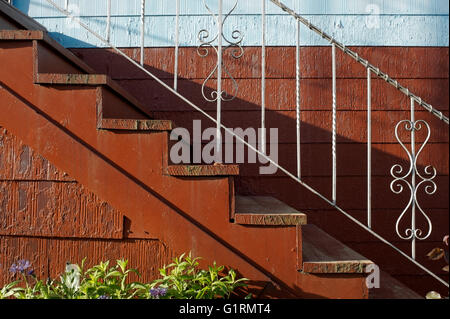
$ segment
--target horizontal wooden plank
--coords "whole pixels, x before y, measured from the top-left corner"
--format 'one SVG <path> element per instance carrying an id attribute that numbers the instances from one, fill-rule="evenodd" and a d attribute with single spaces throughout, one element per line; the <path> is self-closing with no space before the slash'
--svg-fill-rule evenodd
<path id="1" fill-rule="evenodd" d="M 140 131 L 170 131 L 172 128 L 172 122 L 167 120 L 145 120 L 123 119 L 102 119 L 100 122 L 100 129 L 113 130 Z"/>
<path id="2" fill-rule="evenodd" d="M 91 85 L 95 86 L 102 85 L 107 85 L 107 79 L 105 75 L 97 74 L 68 74 L 46 73 L 36 73 L 35 83 L 42 84 L 65 85 Z"/>
<path id="3" fill-rule="evenodd" d="M 396 275 L 392 276 L 418 293 L 425 299 L 426 294 L 431 291 L 435 291 L 439 292 L 443 296 L 448 295 L 448 288 L 443 285 L 439 282 L 428 275 Z M 448 274 L 446 275 L 441 275 L 442 278 L 448 282 L 449 278 Z"/>
<path id="4" fill-rule="evenodd" d="M 286 177 L 272 177 L 268 175 L 261 177 L 241 177 L 235 180 L 236 192 L 243 195 L 252 195 L 257 194 L 263 196 L 273 196 L 298 210 L 303 211 L 308 215 L 308 210 L 313 210 L 330 209 L 332 206 L 316 195 L 290 178 Z M 365 210 L 367 207 L 367 182 L 366 178 L 360 177 L 341 177 L 337 179 L 337 205 L 345 210 Z M 372 209 L 405 209 L 409 200 L 409 191 L 405 185 L 402 194 L 394 194 L 389 187 L 393 179 L 388 177 L 374 177 L 372 191 Z M 434 181 L 438 187 L 434 195 L 425 195 L 422 185 L 418 191 L 418 200 L 421 206 L 425 211 L 430 208 L 443 209 L 448 208 L 449 176 L 437 176 Z M 332 180 L 328 177 L 306 177 L 301 180 L 331 201 Z"/>
<path id="5" fill-rule="evenodd" d="M 210 165 L 171 165 L 166 168 L 165 174 L 173 176 L 184 177 L 189 177 L 212 176 L 222 176 L 239 175 L 239 169 L 238 165 L 230 165 L 212 164 Z"/>
<path id="6" fill-rule="evenodd" d="M 331 144 L 301 144 L 301 175 L 305 177 L 310 176 L 331 176 L 332 168 L 332 151 Z M 367 146 L 363 144 L 337 144 L 337 176 L 360 176 L 365 177 L 367 174 Z M 376 144 L 372 146 L 372 175 L 379 176 L 390 176 L 391 167 L 397 164 L 401 165 L 404 169 L 409 168 L 410 163 L 406 153 L 399 144 Z M 438 175 L 449 175 L 449 155 L 448 144 L 429 144 L 423 150 L 417 159 L 417 163 L 419 171 L 422 175 L 426 166 L 431 165 L 435 168 Z M 290 172 L 296 175 L 297 167 L 297 148 L 296 144 L 282 144 L 278 146 L 278 163 Z M 256 156 L 257 163 L 249 163 L 248 150 L 246 148 L 244 156 L 244 163 L 239 163 L 240 171 L 240 176 L 256 177 L 260 176 L 259 171 L 261 163 Z M 236 162 L 236 153 L 239 148 L 234 145 L 227 145 L 229 153 L 233 152 L 233 158 Z M 282 176 L 285 174 L 278 170 L 275 176 Z"/>
<path id="7" fill-rule="evenodd" d="M 41 40 L 45 37 L 43 31 L 39 31 L 33 30 L 32 31 L 26 30 L 0 30 L 0 40 L 15 40 L 19 41 L 26 40 Z"/>
<path id="8" fill-rule="evenodd" d="M 170 92 L 164 92 L 160 85 L 153 80 L 122 80 L 117 81 L 140 100 L 154 110 L 175 111 L 193 111 L 192 107 Z M 300 83 L 300 110 L 330 110 L 332 105 L 331 79 L 302 79 Z M 266 79 L 266 110 L 296 110 L 296 79 Z M 442 90 L 437 90 L 436 88 L 446 87 L 449 83 L 448 79 L 407 79 L 401 83 L 441 112 L 449 109 L 449 96 Z M 340 110 L 367 110 L 367 81 L 362 79 L 337 79 L 337 105 Z M 383 81 L 374 79 L 372 87 L 372 110 L 409 110 L 410 102 L 408 97 Z M 257 79 L 238 79 L 238 92 L 235 99 L 231 102 L 224 102 L 228 110 L 261 110 L 261 81 Z M 191 80 L 179 79 L 178 84 L 178 92 L 204 110 L 215 110 L 217 105 L 206 101 L 202 95 L 202 87 L 203 80 Z M 232 80 L 224 80 L 222 84 L 226 92 L 233 92 Z M 213 89 L 216 81 L 208 81 L 205 93 L 210 93 Z M 172 86 L 172 80 L 166 80 L 165 83 Z"/>
<path id="9" fill-rule="evenodd" d="M 332 116 L 331 111 L 303 111 L 301 115 L 301 140 L 305 143 L 331 143 Z M 360 111 L 337 111 L 337 141 L 341 143 L 367 143 L 366 112 Z M 393 111 L 389 112 L 375 111 L 372 115 L 372 143 L 397 143 L 395 135 L 395 127 L 398 121 L 410 119 L 410 112 L 400 111 Z M 266 111 L 266 126 L 269 134 L 269 128 L 278 128 L 278 143 L 296 143 L 296 130 L 295 111 Z M 223 105 L 222 118 L 222 124 L 229 128 L 260 128 L 261 112 L 257 111 L 227 111 L 227 107 Z M 201 129 L 215 126 L 214 122 L 198 112 L 164 112 L 156 111 L 152 114 L 158 119 L 171 119 L 177 127 L 182 127 L 192 131 L 193 120 L 201 120 Z M 448 143 L 448 126 L 427 111 L 417 111 L 416 120 L 426 120 L 431 127 L 431 134 L 429 142 L 435 142 Z M 427 136 L 425 126 L 420 130 L 416 132 L 416 143 L 423 142 Z M 404 142 L 410 141 L 409 133 L 402 125 L 399 129 L 399 137 Z M 215 118 L 217 112 L 206 112 Z"/>
<path id="10" fill-rule="evenodd" d="M 449 47 L 348 47 L 358 53 L 362 57 L 397 79 L 432 78 L 441 78 L 448 79 L 449 65 Z M 105 73 L 116 79 L 149 79 L 146 75 L 110 49 L 72 49 L 72 51 L 81 57 L 99 73 Z M 327 47 L 315 46 L 317 47 L 302 47 L 300 53 L 300 73 L 303 78 L 331 78 L 331 50 Z M 183 47 L 179 48 L 179 63 L 178 74 L 181 78 L 192 79 L 205 79 L 216 63 L 216 56 L 211 52 L 205 59 L 199 56 L 196 48 Z M 266 48 L 266 78 L 295 78 L 296 71 L 295 62 L 295 47 L 267 47 Z M 232 57 L 229 50 L 224 55 L 224 64 L 232 76 L 236 78 L 261 78 L 261 49 L 257 47 L 250 47 L 246 46 L 242 57 L 237 60 Z M 174 48 L 146 48 L 144 63 L 147 68 L 160 78 L 173 80 L 174 68 Z M 366 73 L 364 67 L 337 49 L 337 78 L 366 78 Z M 122 48 L 123 52 L 138 62 L 140 55 L 140 48 Z"/>
<path id="11" fill-rule="evenodd" d="M 308 211 L 308 223 L 318 225 L 327 233 L 345 243 L 354 242 L 379 242 L 379 239 L 375 237 L 346 217 L 332 209 L 328 210 L 324 210 Z M 395 225 L 397 220 L 402 213 L 402 209 L 374 209 L 372 212 L 372 229 L 384 238 L 393 243 L 400 243 L 405 242 L 397 235 Z M 424 211 L 429 217 L 432 223 L 433 229 L 429 238 L 425 241 L 438 242 L 442 241 L 444 235 L 448 230 L 448 226 L 449 218 L 447 209 L 437 209 L 429 208 Z M 348 210 L 349 214 L 367 226 L 367 209 L 359 210 Z M 400 230 L 404 231 L 411 223 L 411 214 L 407 213 L 400 223 Z M 417 222 L 417 227 L 424 232 L 428 232 L 428 226 L 425 219 L 418 215 Z"/>
<path id="12" fill-rule="evenodd" d="M 404 274 L 415 275 L 425 275 L 425 272 L 387 245 L 380 243 L 351 243 L 349 246 L 360 253 L 372 260 L 376 260 L 376 264 L 380 266 L 381 269 L 392 275 Z M 426 256 L 434 247 L 443 247 L 441 242 L 424 242 L 422 241 L 417 244 L 416 260 L 435 273 L 442 276 L 448 275 L 448 273 L 442 270 L 442 269 L 445 264 L 445 260 L 435 261 L 429 260 Z M 397 243 L 396 246 L 405 253 L 409 255 L 411 254 L 411 245 L 408 241 L 403 243 Z M 431 276 L 428 280 L 432 281 Z"/>
<path id="13" fill-rule="evenodd" d="M 332 164 L 332 150 L 331 143 L 317 144 L 301 144 L 301 176 L 305 177 L 320 176 L 331 176 Z M 358 176 L 365 177 L 367 173 L 367 146 L 363 144 L 338 143 L 336 148 L 337 152 L 337 176 Z M 410 165 L 408 155 L 397 142 L 392 144 L 372 144 L 372 176 L 390 176 L 391 167 L 398 164 L 405 169 Z M 264 162 L 257 156 L 253 157 L 253 152 L 235 141 L 231 144 L 226 143 L 224 147 L 224 162 L 228 164 L 239 164 L 240 176 L 253 177 L 260 176 L 259 169 Z M 427 145 L 417 158 L 417 167 L 420 173 L 424 173 L 425 167 L 429 165 L 433 166 L 436 170 L 437 175 L 445 176 L 449 174 L 449 150 L 447 144 L 432 143 Z M 296 175 L 297 169 L 297 144 L 278 144 L 278 163 L 284 168 Z M 236 154 L 243 148 L 243 159 L 238 158 Z M 272 176 L 284 176 L 284 173 L 279 170 Z M 169 150 L 175 145 L 176 141 L 170 141 Z M 207 144 L 203 143 L 202 150 Z M 411 145 L 407 144 L 408 150 Z"/>

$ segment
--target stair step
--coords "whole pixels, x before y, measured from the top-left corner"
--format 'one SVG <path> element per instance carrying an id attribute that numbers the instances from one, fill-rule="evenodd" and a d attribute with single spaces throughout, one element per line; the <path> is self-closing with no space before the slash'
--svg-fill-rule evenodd
<path id="1" fill-rule="evenodd" d="M 369 299 L 424 299 L 424 297 L 418 294 L 402 283 L 394 278 L 384 271 L 380 271 L 380 288 L 373 288 L 369 289 Z"/>
<path id="2" fill-rule="evenodd" d="M 44 32 L 35 30 L 0 30 L 0 40 L 15 40 L 19 41 L 22 40 L 44 40 Z"/>
<path id="3" fill-rule="evenodd" d="M 374 263 L 353 250 L 328 234 L 321 229 L 314 225 L 309 224 L 302 226 L 302 236 L 303 272 L 310 273 L 364 273 L 367 266 Z"/>
<path id="4" fill-rule="evenodd" d="M 35 20 L 33 19 L 32 19 L 15 7 L 3 1 L 0 1 L 0 12 L 2 12 L 11 19 L 22 28 L 32 30 L 39 30 L 46 31 L 46 28 Z"/>
<path id="5" fill-rule="evenodd" d="M 145 114 L 148 113 L 147 109 L 132 95 L 124 89 L 108 76 L 103 74 L 67 74 L 45 73 L 39 73 L 35 75 L 34 83 L 44 85 L 91 85 L 95 86 L 104 85 L 111 89 Z"/>
<path id="6" fill-rule="evenodd" d="M 213 165 L 169 165 L 166 169 L 166 174 L 168 175 L 181 177 L 198 176 L 226 176 L 239 175 L 239 165 L 229 165 L 215 164 Z"/>
<path id="7" fill-rule="evenodd" d="M 139 131 L 168 131 L 172 130 L 172 121 L 168 120 L 151 120 L 129 119 L 101 119 L 101 129 L 110 130 L 116 130 Z"/>
<path id="8" fill-rule="evenodd" d="M 61 45 L 51 38 L 45 30 L 0 30 L 0 40 L 41 40 L 59 53 L 71 63 L 88 74 L 69 74 L 47 73 L 38 73 L 34 75 L 34 81 L 36 84 L 47 85 L 91 85 L 95 86 L 102 85 L 106 86 L 127 101 L 146 115 L 150 115 L 147 108 L 132 95 L 124 89 L 108 76 L 103 74 L 96 74 L 86 63 L 64 48 Z M 38 59 L 36 51 L 35 58 Z"/>
<path id="9" fill-rule="evenodd" d="M 62 46 L 56 41 L 48 35 L 48 33 L 44 30 L 30 29 L 32 30 L 0 30 L 0 40 L 14 40 L 19 41 L 30 40 L 39 40 L 44 42 L 55 50 L 60 54 L 82 70 L 87 73 L 96 73 L 87 64 Z"/>
<path id="10" fill-rule="evenodd" d="M 268 196 L 235 196 L 235 205 L 236 207 L 234 217 L 234 223 L 246 225 L 268 225 L 273 226 L 296 225 L 305 225 L 307 221 L 307 217 L 306 214 L 300 212 L 275 198 Z"/>
<path id="11" fill-rule="evenodd" d="M 66 74 L 44 73 L 37 73 L 35 79 L 35 83 L 39 84 L 70 85 L 104 85 L 111 84 L 107 76 L 103 74 Z"/>

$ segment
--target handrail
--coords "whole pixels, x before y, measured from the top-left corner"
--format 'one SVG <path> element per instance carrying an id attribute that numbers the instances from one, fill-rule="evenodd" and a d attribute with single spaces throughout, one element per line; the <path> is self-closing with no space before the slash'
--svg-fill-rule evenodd
<path id="1" fill-rule="evenodd" d="M 357 53 L 349 49 L 343 44 L 339 42 L 335 39 L 313 24 L 308 20 L 295 12 L 280 1 L 276 0 L 270 0 L 270 1 L 289 14 L 313 31 L 320 35 L 324 39 L 335 45 L 338 48 L 368 69 L 369 69 L 380 78 L 392 85 L 400 91 L 430 112 L 449 126 L 449 118 L 443 115 L 443 113 L 424 101 L 419 97 L 412 93 L 411 93 L 409 89 L 399 84 L 398 81 L 390 77 L 387 73 L 383 72 L 377 67 L 371 64 L 366 60 L 362 59 Z"/>
<path id="2" fill-rule="evenodd" d="M 345 211 L 344 209 L 337 205 L 336 201 L 327 198 L 312 187 L 280 165 L 271 158 L 241 137 L 218 121 L 194 103 L 185 97 L 134 60 L 107 40 L 91 29 L 86 25 L 77 17 L 72 17 L 80 26 L 89 32 L 102 42 L 108 46 L 135 66 L 140 69 L 169 91 L 213 122 L 220 128 L 235 138 L 268 162 L 276 167 L 290 178 L 304 187 L 327 203 L 353 222 L 379 240 L 393 249 L 435 279 L 448 288 L 450 284 L 435 274 L 430 270 L 405 253 L 369 227 L 365 225 Z M 52 5 L 59 11 L 67 16 L 71 16 L 68 11 L 60 7 L 51 0 L 45 0 Z M 410 94 L 412 107 L 416 100 Z M 338 47 L 343 46 L 333 40 L 333 43 Z M 270 0 L 278 5 L 278 1 Z M 370 67 L 366 60 L 368 69 Z M 373 65 L 371 69 L 373 71 Z"/>

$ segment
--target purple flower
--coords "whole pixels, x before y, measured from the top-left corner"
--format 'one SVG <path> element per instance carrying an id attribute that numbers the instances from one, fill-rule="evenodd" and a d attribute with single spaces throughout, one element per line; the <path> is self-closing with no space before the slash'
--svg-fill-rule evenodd
<path id="1" fill-rule="evenodd" d="M 108 295 L 102 295 L 97 298 L 98 299 L 112 299 L 112 297 Z"/>
<path id="2" fill-rule="evenodd" d="M 21 259 L 23 260 L 19 260 L 17 263 L 13 263 L 10 268 L 9 271 L 14 274 L 19 273 L 25 273 L 27 269 L 29 269 L 27 273 L 27 274 L 32 275 L 34 270 L 31 267 L 31 263 L 27 260 Z"/>
<path id="3" fill-rule="evenodd" d="M 152 288 L 154 289 L 150 289 L 150 293 L 153 298 L 159 299 L 159 297 L 161 297 L 165 296 L 167 292 L 167 288 Z"/>

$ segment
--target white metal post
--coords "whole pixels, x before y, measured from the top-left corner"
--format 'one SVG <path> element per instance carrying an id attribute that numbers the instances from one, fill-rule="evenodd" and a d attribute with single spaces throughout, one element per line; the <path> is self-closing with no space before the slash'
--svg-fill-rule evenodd
<path id="1" fill-rule="evenodd" d="M 140 58 L 140 63 L 142 67 L 144 64 L 144 58 L 145 38 L 145 0 L 141 0 L 141 39 Z"/>
<path id="2" fill-rule="evenodd" d="M 300 22 L 301 21 L 297 20 L 296 33 L 297 38 L 296 49 L 296 122 L 297 144 L 297 175 L 300 180 L 301 177 L 301 139 L 300 141 L 301 134 L 301 130 L 300 107 L 300 51 Z"/>
<path id="3" fill-rule="evenodd" d="M 223 7 L 223 0 L 219 0 L 219 8 L 218 17 L 219 21 L 218 26 L 219 30 L 218 31 L 218 51 L 217 74 L 217 118 L 216 141 L 216 146 L 217 156 L 216 161 L 221 163 L 221 150 L 222 146 L 221 131 L 221 113 L 222 91 L 222 60 L 223 56 L 222 47 L 223 22 L 223 13 L 222 15 Z"/>
<path id="4" fill-rule="evenodd" d="M 174 67 L 174 90 L 177 91 L 178 85 L 178 69 L 179 49 L 179 25 L 180 5 L 180 0 L 175 0 L 176 2 L 176 10 L 175 31 L 175 38 Z"/>
<path id="5" fill-rule="evenodd" d="M 265 112 L 265 106 L 266 84 L 266 50 L 265 46 L 266 20 L 266 0 L 262 0 L 262 24 L 261 41 L 262 41 L 261 48 L 261 148 L 261 152 L 265 154 L 266 152 L 266 135 Z"/>
<path id="6" fill-rule="evenodd" d="M 111 19 L 111 0 L 107 0 L 107 17 L 106 34 L 106 39 L 109 43 L 110 41 L 110 37 L 111 31 L 110 33 Z"/>
<path id="7" fill-rule="evenodd" d="M 332 43 L 332 199 L 333 203 L 336 203 L 336 188 L 337 190 L 336 169 L 337 171 L 336 164 L 336 108 L 337 110 L 336 101 L 336 47 L 334 43 Z"/>
<path id="8" fill-rule="evenodd" d="M 411 205 L 411 222 L 412 240 L 411 255 L 412 259 L 416 260 L 416 218 L 415 214 L 416 210 L 416 202 L 415 198 L 416 192 L 416 176 L 415 165 L 416 161 L 415 144 L 415 112 L 414 108 L 415 108 L 414 100 L 411 96 L 410 102 L 411 122 L 411 157 L 413 165 L 413 168 L 411 172 L 411 181 L 412 193 L 413 199 Z"/>
<path id="9" fill-rule="evenodd" d="M 372 153 L 371 148 L 372 140 L 371 117 L 371 70 L 367 67 L 367 223 L 369 228 L 371 228 L 371 196 L 372 190 L 371 191 L 372 168 Z"/>

